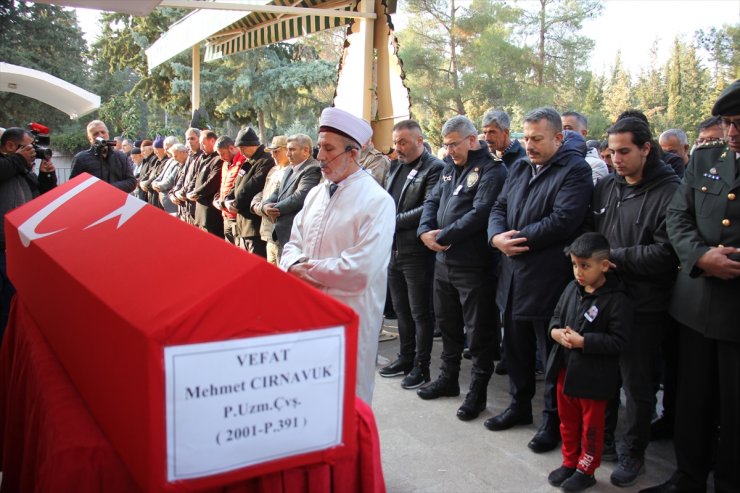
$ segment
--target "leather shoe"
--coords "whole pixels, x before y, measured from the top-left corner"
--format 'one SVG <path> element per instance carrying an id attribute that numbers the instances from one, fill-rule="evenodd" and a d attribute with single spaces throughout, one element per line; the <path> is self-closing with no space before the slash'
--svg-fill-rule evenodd
<path id="1" fill-rule="evenodd" d="M 533 421 L 531 413 L 525 413 L 510 407 L 498 415 L 490 418 L 484 422 L 484 426 L 491 431 L 500 431 L 505 430 L 517 425 L 524 425 L 531 424 Z"/>
<path id="2" fill-rule="evenodd" d="M 388 365 L 380 369 L 378 372 L 380 376 L 388 378 L 407 374 L 414 368 L 413 360 L 408 360 L 400 357 L 400 354 L 397 359 Z"/>
<path id="3" fill-rule="evenodd" d="M 548 425 L 542 425 L 530 442 L 529 441 L 528 446 L 533 452 L 540 453 L 548 452 L 556 448 L 560 440 L 560 436 L 559 432 L 552 430 Z"/>

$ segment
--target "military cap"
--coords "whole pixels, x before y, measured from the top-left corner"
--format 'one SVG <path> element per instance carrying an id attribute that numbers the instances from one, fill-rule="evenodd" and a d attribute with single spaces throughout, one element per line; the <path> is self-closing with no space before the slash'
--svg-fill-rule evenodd
<path id="1" fill-rule="evenodd" d="M 719 116 L 740 115 L 740 78 L 727 87 L 719 96 L 712 109 L 712 116 Z"/>

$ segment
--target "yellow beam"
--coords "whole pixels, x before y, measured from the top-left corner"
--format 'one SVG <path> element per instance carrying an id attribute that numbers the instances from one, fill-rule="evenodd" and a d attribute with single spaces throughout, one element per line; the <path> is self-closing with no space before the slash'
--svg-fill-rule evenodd
<path id="1" fill-rule="evenodd" d="M 195 110 L 200 108 L 200 89 L 199 85 L 200 81 L 200 43 L 197 43 L 192 46 L 192 81 L 191 96 L 192 110 L 191 114 L 195 112 Z"/>

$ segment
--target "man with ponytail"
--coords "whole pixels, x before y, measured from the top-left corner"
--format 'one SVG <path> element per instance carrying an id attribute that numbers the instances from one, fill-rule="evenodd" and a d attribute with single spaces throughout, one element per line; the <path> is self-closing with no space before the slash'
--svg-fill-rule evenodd
<path id="1" fill-rule="evenodd" d="M 666 227 L 666 209 L 679 184 L 679 179 L 671 168 L 660 159 L 660 148 L 654 140 L 648 125 L 639 118 L 627 117 L 619 120 L 607 130 L 608 146 L 615 172 L 600 180 L 595 187 L 592 204 L 592 221 L 595 230 L 606 236 L 611 247 L 610 254 L 611 270 L 616 272 L 625 284 L 634 309 L 633 316 L 634 320 L 631 341 L 621 357 L 620 365 L 626 398 L 626 418 L 623 447 L 619 456 L 619 464 L 612 474 L 611 483 L 622 487 L 634 484 L 644 469 L 644 453 L 649 442 L 651 418 L 655 407 L 655 385 L 653 381 L 653 366 L 672 321 L 667 312 L 671 289 L 675 280 L 678 264 L 677 257 L 669 243 Z M 607 425 L 606 443 L 612 442 L 615 420 L 611 420 L 612 426 Z"/>

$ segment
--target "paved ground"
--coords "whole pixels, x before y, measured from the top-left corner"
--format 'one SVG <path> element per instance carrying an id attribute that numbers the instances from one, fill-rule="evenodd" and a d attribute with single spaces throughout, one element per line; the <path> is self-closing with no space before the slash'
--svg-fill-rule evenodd
<path id="1" fill-rule="evenodd" d="M 454 414 L 463 401 L 470 377 L 470 362 L 464 359 L 461 374 L 461 396 L 454 398 L 442 398 L 432 401 L 422 401 L 413 390 L 406 390 L 400 387 L 400 377 L 388 379 L 377 376 L 373 407 L 379 430 L 384 471 L 388 493 L 460 493 L 553 492 L 562 490 L 551 487 L 546 480 L 547 474 L 561 464 L 560 448 L 545 454 L 534 454 L 526 446 L 541 422 L 542 384 L 538 384 L 538 393 L 535 399 L 535 424 L 492 433 L 483 427 L 484 420 L 502 411 L 509 402 L 507 377 L 495 375 L 488 388 L 488 408 L 478 419 L 468 422 L 459 421 Z M 588 492 L 631 492 L 662 482 L 669 477 L 673 469 L 674 457 L 672 442 L 652 442 L 647 452 L 647 471 L 632 488 L 617 488 L 609 483 L 609 476 L 616 463 L 605 463 L 596 471 L 597 485 Z M 380 356 L 394 360 L 399 347 L 397 340 L 380 343 Z M 441 340 L 435 340 L 432 356 L 432 379 L 438 374 L 439 361 L 442 345 Z M 386 329 L 396 332 L 395 321 L 389 321 Z"/>

